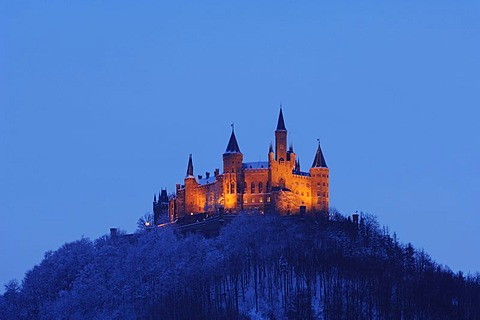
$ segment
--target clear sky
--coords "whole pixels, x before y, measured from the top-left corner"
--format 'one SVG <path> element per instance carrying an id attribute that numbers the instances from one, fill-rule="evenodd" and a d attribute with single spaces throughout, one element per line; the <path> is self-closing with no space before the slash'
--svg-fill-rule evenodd
<path id="1" fill-rule="evenodd" d="M 308 170 L 316 150 L 316 138 L 320 138 L 331 176 L 331 205 L 347 215 L 358 209 L 373 214 L 403 241 L 425 249 L 438 262 L 458 271 L 480 271 L 479 198 L 480 164 L 480 5 L 478 1 L 347 1 L 326 3 L 317 1 L 2 1 L 0 10 L 0 284 L 22 275 L 40 261 L 44 253 L 83 236 L 96 239 L 114 226 L 133 233 L 138 218 L 151 210 L 153 194 L 166 186 L 170 193 L 184 179 L 189 152 L 193 154 L 196 175 L 221 167 L 221 156 L 228 142 L 231 122 L 235 122 L 237 139 L 246 161 L 266 160 L 281 102 L 289 135 L 304 170 Z"/>

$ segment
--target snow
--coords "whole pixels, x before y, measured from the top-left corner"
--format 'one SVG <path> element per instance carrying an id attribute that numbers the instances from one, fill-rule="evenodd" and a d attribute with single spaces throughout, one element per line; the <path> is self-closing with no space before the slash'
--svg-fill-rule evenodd
<path id="1" fill-rule="evenodd" d="M 256 162 L 248 162 L 242 163 L 242 168 L 247 169 L 259 169 L 268 168 L 268 161 L 260 161 Z"/>

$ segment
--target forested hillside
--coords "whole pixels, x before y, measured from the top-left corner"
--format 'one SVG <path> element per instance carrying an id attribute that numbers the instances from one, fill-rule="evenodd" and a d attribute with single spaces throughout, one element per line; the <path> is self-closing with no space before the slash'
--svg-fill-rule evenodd
<path id="1" fill-rule="evenodd" d="M 66 244 L 54 252 L 47 252 L 42 262 L 27 273 L 21 284 L 14 281 L 7 284 L 5 293 L 0 298 L 0 319 L 350 319 L 480 319 L 480 274 L 466 276 L 437 264 L 424 252 L 400 243 L 395 236 L 380 228 L 376 220 L 368 215 L 362 215 L 358 226 L 337 214 L 332 222 L 307 218 L 252 215 L 241 215 L 223 229 L 217 238 L 205 238 L 200 235 L 177 235 L 173 227 L 160 228 L 132 236 L 102 237 L 94 241 L 83 239 Z"/>

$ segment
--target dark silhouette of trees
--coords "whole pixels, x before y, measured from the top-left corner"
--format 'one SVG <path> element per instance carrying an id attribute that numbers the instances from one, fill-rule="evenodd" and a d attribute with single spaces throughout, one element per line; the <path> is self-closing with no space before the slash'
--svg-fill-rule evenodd
<path id="1" fill-rule="evenodd" d="M 21 285 L 14 281 L 9 282 L 0 298 L 0 319 L 247 319 L 251 318 L 282 319 L 480 319 L 480 275 L 455 274 L 447 267 L 436 264 L 424 250 L 417 250 L 410 244 L 404 245 L 386 228 L 381 229 L 374 216 L 362 214 L 358 225 L 336 212 L 331 220 L 295 217 L 263 216 L 256 214 L 243 214 L 222 229 L 218 237 L 206 238 L 198 234 L 179 235 L 174 227 L 155 228 L 132 235 L 104 236 L 94 241 L 84 239 L 66 244 L 56 251 L 46 253 L 43 261 L 27 273 Z"/>

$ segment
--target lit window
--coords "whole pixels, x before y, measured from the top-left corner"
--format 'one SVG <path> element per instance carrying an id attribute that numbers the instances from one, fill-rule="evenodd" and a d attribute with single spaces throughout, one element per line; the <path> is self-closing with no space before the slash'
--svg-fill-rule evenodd
<path id="1" fill-rule="evenodd" d="M 271 199 L 269 198 L 271 197 L 267 197 L 267 202 L 269 203 Z"/>
<path id="2" fill-rule="evenodd" d="M 263 198 L 260 198 L 259 201 L 261 203 L 263 203 Z"/>
<path id="3" fill-rule="evenodd" d="M 250 202 L 255 203 L 255 198 L 252 198 L 252 201 Z"/>

